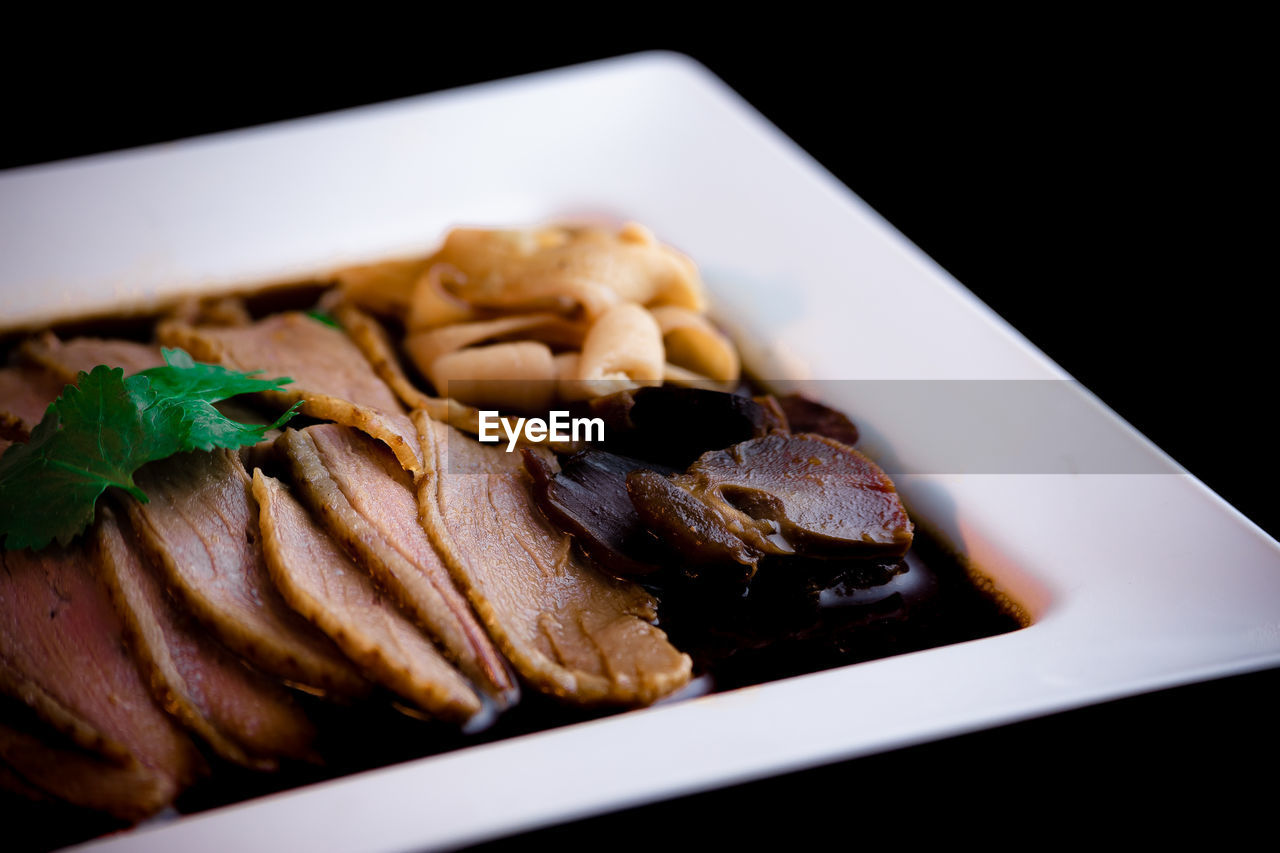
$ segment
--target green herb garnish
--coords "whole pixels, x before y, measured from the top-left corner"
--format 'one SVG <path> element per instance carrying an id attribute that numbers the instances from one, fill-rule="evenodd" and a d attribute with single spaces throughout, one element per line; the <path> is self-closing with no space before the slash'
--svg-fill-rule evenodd
<path id="1" fill-rule="evenodd" d="M 133 474 L 144 464 L 186 451 L 241 447 L 259 442 L 267 431 L 287 423 L 301 403 L 294 405 L 272 425 L 246 425 L 225 417 L 211 404 L 239 394 L 278 389 L 292 379 L 255 379 L 255 374 L 195 362 L 181 349 L 163 349 L 166 365 L 124 377 L 122 369 L 99 365 L 79 375 L 49 407 L 27 443 L 13 444 L 0 459 L 0 536 L 6 549 L 42 548 L 55 539 L 64 546 L 93 522 L 96 501 L 109 486 L 120 487 L 145 503 L 147 496 L 133 483 Z"/>
<path id="2" fill-rule="evenodd" d="M 306 312 L 307 316 L 323 324 L 339 330 L 343 329 L 341 323 L 329 313 L 319 309 L 315 309 Z"/>

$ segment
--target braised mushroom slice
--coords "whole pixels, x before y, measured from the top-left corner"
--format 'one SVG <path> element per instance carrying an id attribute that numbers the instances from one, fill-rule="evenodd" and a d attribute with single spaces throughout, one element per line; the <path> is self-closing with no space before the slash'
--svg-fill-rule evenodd
<path id="1" fill-rule="evenodd" d="M 787 394 L 773 398 L 780 409 L 784 413 L 792 433 L 812 433 L 828 437 L 847 445 L 852 446 L 857 443 L 859 434 L 856 426 L 846 415 L 828 406 L 799 394 Z"/>
<path id="2" fill-rule="evenodd" d="M 543 455 L 526 448 L 523 455 L 525 467 L 533 479 L 533 497 L 541 512 L 560 529 L 570 533 L 600 567 L 619 577 L 655 572 L 671 555 L 648 530 L 628 495 L 627 476 L 632 471 L 657 468 L 664 474 L 676 473 L 673 469 L 602 451 L 585 450 L 559 460 L 559 470 Z M 666 483 L 660 473 L 656 477 Z"/>
<path id="3" fill-rule="evenodd" d="M 746 542 L 751 537 L 742 528 L 743 518 L 741 513 L 726 514 L 678 484 L 679 478 L 669 479 L 649 470 L 637 470 L 628 474 L 625 486 L 641 521 L 689 564 L 696 574 L 697 567 L 709 565 L 727 567 L 735 564 L 743 569 L 740 580 L 751 580 L 763 551 Z M 746 524 L 756 524 L 752 520 L 746 519 Z"/>
<path id="4" fill-rule="evenodd" d="M 604 420 L 609 450 L 641 459 L 682 467 L 687 466 L 705 452 L 726 447 L 785 428 L 785 424 L 773 409 L 745 396 L 712 390 L 665 385 L 622 392 L 595 399 L 591 403 L 592 414 Z"/>
<path id="5" fill-rule="evenodd" d="M 628 491 L 639 514 L 658 535 L 690 557 L 715 553 L 707 550 L 711 542 L 724 549 L 727 533 L 744 543 L 744 551 L 725 550 L 735 563 L 754 565 L 753 555 L 803 554 L 827 557 L 880 557 L 904 555 L 912 542 L 912 525 L 888 476 L 868 458 L 843 444 L 822 436 L 773 434 L 704 454 L 684 473 L 668 480 L 669 487 L 658 484 L 651 473 L 635 472 L 628 475 Z"/>

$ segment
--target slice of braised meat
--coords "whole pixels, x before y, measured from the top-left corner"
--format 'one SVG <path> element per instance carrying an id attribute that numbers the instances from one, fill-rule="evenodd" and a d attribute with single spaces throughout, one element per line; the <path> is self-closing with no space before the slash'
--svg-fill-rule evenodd
<path id="1" fill-rule="evenodd" d="M 201 297 L 191 296 L 183 299 L 169 311 L 168 317 L 187 323 L 220 326 L 241 326 L 251 324 L 253 317 L 243 297 L 231 295 Z"/>
<path id="2" fill-rule="evenodd" d="M 49 372 L 42 369 L 24 365 L 0 368 L 0 441 L 28 441 L 31 431 L 42 419 L 47 408 L 61 393 L 66 384 Z"/>
<path id="3" fill-rule="evenodd" d="M 913 527 L 891 481 L 881 469 L 863 455 L 837 441 L 822 436 L 774 434 L 704 454 L 684 473 L 662 484 L 656 474 L 634 472 L 628 476 L 628 490 L 639 515 L 652 530 L 690 558 L 713 562 L 719 548 L 725 548 L 724 559 L 753 568 L 760 555 L 796 553 L 830 557 L 871 557 L 900 556 L 910 548 Z M 737 539 L 746 550 L 736 550 L 731 540 Z"/>
<path id="4" fill-rule="evenodd" d="M 130 643 L 158 701 L 226 760 L 264 771 L 276 768 L 280 757 L 300 759 L 311 757 L 311 745 L 316 733 L 313 724 L 281 683 L 251 669 L 210 637 L 188 614 L 173 603 L 152 568 L 143 562 L 129 531 L 123 529 L 110 508 L 102 508 L 96 531 L 97 569 L 126 628 Z"/>
<path id="5" fill-rule="evenodd" d="M 333 307 L 333 314 L 379 376 L 409 410 L 425 409 L 431 417 L 472 434 L 479 432 L 479 414 L 477 409 L 450 398 L 434 397 L 423 392 L 410 381 L 401 365 L 389 336 L 379 321 L 350 302 L 341 302 Z"/>
<path id="6" fill-rule="evenodd" d="M 19 348 L 19 354 L 25 361 L 43 367 L 65 383 L 74 383 L 81 371 L 89 372 L 99 364 L 122 368 L 126 376 L 147 369 L 165 365 L 159 347 L 126 340 L 82 337 L 62 341 L 50 331 L 40 336 L 24 341 Z"/>
<path id="7" fill-rule="evenodd" d="M 706 389 L 665 385 L 631 390 L 593 399 L 590 405 L 592 415 L 604 419 L 607 449 L 614 452 L 683 469 L 705 452 L 726 447 L 785 428 L 774 411 L 749 397 Z"/>
<path id="8" fill-rule="evenodd" d="M 299 685 L 346 696 L 363 694 L 369 686 L 348 659 L 323 635 L 284 602 L 269 578 L 260 540 L 258 509 L 251 492 L 251 483 L 238 455 L 230 450 L 181 454 L 143 467 L 135 476 L 135 483 L 149 496 L 148 504 L 127 497 L 125 501 L 133 529 L 170 590 L 229 648 L 262 670 Z"/>
<path id="9" fill-rule="evenodd" d="M 779 395 L 773 398 L 781 410 L 785 415 L 790 431 L 794 433 L 811 433 L 828 437 L 849 446 L 856 445 L 859 435 L 856 426 L 846 415 L 821 403 L 799 394 Z"/>
<path id="10" fill-rule="evenodd" d="M 338 425 L 325 424 L 285 432 L 276 445 L 288 459 L 296 493 L 328 530 L 440 646 L 448 658 L 501 708 L 516 703 L 519 688 L 512 673 L 453 580 L 422 527 L 412 480 L 383 445 L 358 432 Z"/>
<path id="11" fill-rule="evenodd" d="M 294 381 L 279 391 L 263 392 L 263 397 L 284 408 L 302 400 L 302 412 L 318 419 L 335 421 L 365 432 L 389 446 L 404 468 L 416 474 L 421 471 L 420 451 L 414 429 L 393 392 L 378 375 L 357 346 L 343 332 L 301 313 L 285 312 L 242 327 L 191 326 L 175 321 L 161 323 L 156 332 L 164 345 L 183 347 L 194 359 L 217 363 L 242 371 L 262 370 L 267 377 L 291 377 Z"/>
<path id="12" fill-rule="evenodd" d="M 427 637 L 376 589 L 370 577 L 319 527 L 280 483 L 256 470 L 252 486 L 261 510 L 261 523 L 268 566 L 278 589 L 292 606 L 332 638 L 369 676 L 436 718 L 462 722 L 476 716 L 483 704 L 466 679 L 438 652 Z"/>
<path id="13" fill-rule="evenodd" d="M 15 794 L 28 800 L 40 801 L 49 799 L 48 794 L 35 787 L 10 766 L 0 761 L 0 792 L 7 792 Z M 9 744 L 19 738 L 27 737 L 38 743 L 38 739 L 4 724 L 0 722 L 0 756 L 13 749 Z M 47 764 L 52 762 L 45 761 L 39 763 Z M 4 710 L 0 705 L 0 713 Z"/>
<path id="14" fill-rule="evenodd" d="M 725 515 L 670 479 L 650 470 L 636 470 L 627 475 L 626 486 L 640 525 L 655 535 L 692 569 L 702 566 L 728 567 L 733 564 L 743 567 L 738 580 L 750 580 L 764 551 L 746 542 L 742 521 L 735 515 Z"/>
<path id="15" fill-rule="evenodd" d="M 672 646 L 663 631 L 655 627 L 656 601 L 640 587 L 605 575 L 576 554 L 569 536 L 554 528 L 537 510 L 520 456 L 479 442 L 416 411 L 413 417 L 422 437 L 427 473 L 417 484 L 423 522 L 458 584 L 463 588 L 499 646 L 523 678 L 538 689 L 577 705 L 636 705 L 650 703 L 686 684 L 691 674 L 691 659 Z"/>
<path id="16" fill-rule="evenodd" d="M 627 474 L 637 470 L 659 469 L 658 479 L 667 482 L 661 475 L 676 473 L 673 469 L 602 451 L 586 450 L 560 460 L 558 466 L 544 454 L 527 447 L 522 450 L 524 464 L 533 480 L 533 495 L 539 509 L 558 528 L 571 534 L 598 565 L 610 573 L 622 577 L 649 573 L 658 570 L 673 555 L 649 531 L 633 505 L 627 490 Z"/>
<path id="17" fill-rule="evenodd" d="M 0 693 L 27 710 L 39 726 L 12 725 L 0 739 L 0 759 L 36 788 L 73 803 L 107 811 L 128 820 L 139 820 L 167 806 L 202 770 L 202 762 L 192 742 L 154 701 L 125 643 L 123 626 L 105 591 L 91 573 L 84 550 L 51 546 L 37 553 L 25 550 L 0 552 Z M 58 733 L 56 741 L 39 735 L 40 725 Z"/>
<path id="18" fill-rule="evenodd" d="M 37 720 L 24 726 L 9 725 L 10 716 L 6 714 L 0 725 L 0 790 L 11 790 L 31 800 L 54 799 L 83 808 L 96 810 L 129 822 L 142 821 L 168 806 L 178 792 L 171 779 L 132 758 L 112 758 L 81 747 Z M 4 778 L 7 768 L 11 778 Z"/>

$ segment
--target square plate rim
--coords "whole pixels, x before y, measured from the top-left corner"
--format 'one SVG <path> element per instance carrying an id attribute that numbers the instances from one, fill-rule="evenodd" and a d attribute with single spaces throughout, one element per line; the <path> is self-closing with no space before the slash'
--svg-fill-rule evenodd
<path id="1" fill-rule="evenodd" d="M 459 843 L 558 819 L 865 754 L 1177 684 L 1264 668 L 1280 662 L 1280 643 L 1263 640 L 1252 653 L 1139 679 L 1128 674 L 1117 682 L 1074 685 L 1035 699 L 1015 691 L 977 712 L 906 721 L 869 742 L 837 744 L 826 750 L 815 741 L 775 735 L 756 753 L 733 755 L 734 741 L 709 745 L 684 740 L 684 749 L 708 749 L 703 761 L 679 774 L 646 773 L 624 781 L 571 757 L 566 768 L 594 781 L 596 789 L 580 786 L 537 798 L 525 808 L 488 820 L 467 810 L 465 801 L 453 803 L 459 821 L 433 835 L 388 819 L 383 839 L 360 838 L 360 847 Z M 921 656 L 948 657 L 961 664 L 971 656 L 973 642 L 808 675 L 678 704 L 666 705 L 347 777 L 89 844 L 96 848 L 155 844 L 157 850 L 180 840 L 245 844 L 245 829 L 273 820 L 294 821 L 301 813 L 324 814 L 318 803 L 333 805 L 369 790 L 392 804 L 404 800 L 394 787 L 435 767 L 455 769 L 470 759 L 493 770 L 512 760 L 535 761 L 541 750 L 577 749 L 579 743 L 601 746 L 626 733 L 634 743 L 669 724 L 654 725 L 657 718 L 698 731 L 727 713 L 739 720 L 784 711 L 797 685 L 803 685 L 808 697 L 837 697 L 851 686 L 893 686 L 901 674 L 935 671 L 935 665 L 920 665 Z M 816 173 L 829 192 L 844 193 L 842 201 L 872 215 L 887 238 L 896 241 L 973 311 L 1009 338 L 1028 358 L 1051 370 L 1056 367 L 1037 349 L 891 227 L 700 64 L 679 53 L 647 52 L 342 111 L 168 144 L 0 172 L 0 189 L 14 176 L 39 181 L 42 176 L 130 163 L 206 147 L 232 146 L 280 132 L 309 133 L 420 108 L 469 103 L 478 97 L 542 90 L 593 75 L 664 76 L 682 81 L 741 118 L 747 131 L 774 135 L 772 142 L 790 155 L 792 167 Z M 1184 471 L 1178 488 L 1189 505 L 1218 513 L 1230 529 L 1256 540 L 1257 552 L 1275 559 L 1280 550 L 1258 527 Z M 354 837 L 322 818 L 305 831 L 321 849 L 351 849 Z M 1039 623 L 1055 627 L 1074 617 L 1070 607 L 1049 610 Z M 635 746 L 614 757 L 610 767 L 645 757 Z M 380 815 L 366 814 L 360 820 L 364 829 Z M 1118 429 L 1136 432 L 1113 415 Z M 851 668 L 867 675 L 849 680 Z"/>

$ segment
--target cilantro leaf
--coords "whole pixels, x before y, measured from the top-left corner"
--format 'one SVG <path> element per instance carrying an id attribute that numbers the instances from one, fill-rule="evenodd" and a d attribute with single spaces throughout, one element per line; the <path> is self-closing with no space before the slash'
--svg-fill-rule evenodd
<path id="1" fill-rule="evenodd" d="M 288 378 L 271 380 L 253 378 L 262 371 L 246 373 L 211 364 L 196 363 L 184 350 L 161 348 L 167 366 L 146 369 L 128 378 L 127 382 L 137 382 L 140 377 L 145 377 L 153 389 L 164 398 L 180 401 L 197 400 L 212 403 L 240 394 L 268 390 L 276 390 L 292 381 Z"/>
<path id="2" fill-rule="evenodd" d="M 306 312 L 307 316 L 323 324 L 339 330 L 343 328 L 340 322 L 334 317 L 326 311 L 315 309 Z"/>
<path id="3" fill-rule="evenodd" d="M 11 446 L 0 459 L 0 535 L 7 549 L 42 548 L 55 539 L 65 545 L 93 522 L 96 501 L 108 487 L 120 487 L 144 502 L 147 496 L 133 483 L 132 474 L 145 463 L 190 450 L 232 449 L 259 442 L 265 433 L 288 422 L 300 404 L 296 404 L 271 425 L 244 425 L 221 414 L 212 403 L 243 393 L 277 389 L 293 380 L 286 378 L 266 380 L 219 366 L 197 363 L 183 350 L 163 350 L 166 365 L 124 377 L 122 369 L 99 365 L 78 377 L 49 408 L 28 442 Z"/>

